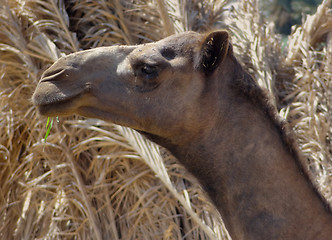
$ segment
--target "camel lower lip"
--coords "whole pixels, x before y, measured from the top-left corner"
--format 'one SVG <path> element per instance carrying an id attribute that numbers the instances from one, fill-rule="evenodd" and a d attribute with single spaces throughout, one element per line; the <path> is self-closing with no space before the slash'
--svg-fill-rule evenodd
<path id="1" fill-rule="evenodd" d="M 46 116 L 50 117 L 59 116 L 69 115 L 73 113 L 73 108 L 74 110 L 73 103 L 73 98 L 76 98 L 77 96 L 70 98 L 53 102 L 52 102 L 45 104 L 36 104 L 36 106 L 40 115 Z"/>
<path id="2" fill-rule="evenodd" d="M 45 116 L 52 117 L 56 116 L 60 116 L 62 115 L 59 110 L 55 110 L 58 109 L 56 105 L 59 105 L 60 108 L 60 104 L 54 103 L 55 104 L 51 104 L 39 105 L 37 106 L 39 114 Z M 63 105 L 61 103 L 61 105 L 63 109 Z"/>
<path id="3" fill-rule="evenodd" d="M 51 117 L 58 116 L 64 116 L 68 115 L 73 114 L 77 106 L 78 100 L 85 94 L 82 92 L 78 92 L 74 95 L 69 96 L 62 93 L 61 96 L 55 97 L 54 95 L 47 92 L 46 94 L 33 96 L 33 103 L 36 107 L 37 108 L 40 115 Z"/>

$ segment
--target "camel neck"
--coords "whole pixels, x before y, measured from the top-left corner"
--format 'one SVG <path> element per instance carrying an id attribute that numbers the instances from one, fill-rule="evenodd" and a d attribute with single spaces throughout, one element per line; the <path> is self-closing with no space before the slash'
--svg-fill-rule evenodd
<path id="1" fill-rule="evenodd" d="M 277 127 L 263 113 L 256 111 L 250 105 L 231 111 L 229 118 L 234 120 L 227 123 L 223 122 L 213 128 L 207 135 L 196 142 L 192 142 L 189 146 L 169 149 L 200 182 L 220 212 L 233 240 L 240 239 L 318 239 L 331 239 L 332 233 L 332 216 L 299 164 L 291 152 L 285 145 Z"/>

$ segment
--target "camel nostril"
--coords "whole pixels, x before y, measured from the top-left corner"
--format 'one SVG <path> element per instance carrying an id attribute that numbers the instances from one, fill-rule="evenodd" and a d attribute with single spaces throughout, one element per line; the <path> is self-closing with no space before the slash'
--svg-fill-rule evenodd
<path id="1" fill-rule="evenodd" d="M 41 77 L 41 80 L 39 80 L 43 82 L 47 81 L 56 80 L 56 78 L 63 74 L 66 70 L 67 69 L 60 68 L 58 69 L 50 70 L 50 69 L 45 71 Z M 67 73 L 66 76 L 68 75 Z"/>

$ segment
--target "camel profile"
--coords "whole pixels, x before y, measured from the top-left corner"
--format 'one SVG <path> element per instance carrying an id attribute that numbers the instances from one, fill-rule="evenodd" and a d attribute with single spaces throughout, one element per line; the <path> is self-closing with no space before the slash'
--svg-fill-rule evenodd
<path id="1" fill-rule="evenodd" d="M 199 181 L 219 211 L 232 239 L 260 240 L 286 239 L 293 240 L 332 240 L 332 214 L 328 205 L 316 189 L 293 143 L 287 135 L 284 124 L 279 121 L 275 110 L 270 103 L 266 94 L 242 68 L 234 56 L 227 31 L 216 31 L 206 34 L 188 32 L 171 36 L 157 42 L 142 45 L 102 47 L 75 53 L 61 58 L 45 71 L 33 96 L 33 101 L 42 115 L 49 116 L 69 115 L 75 113 L 88 117 L 98 118 L 137 130 L 153 141 L 169 150 Z"/>

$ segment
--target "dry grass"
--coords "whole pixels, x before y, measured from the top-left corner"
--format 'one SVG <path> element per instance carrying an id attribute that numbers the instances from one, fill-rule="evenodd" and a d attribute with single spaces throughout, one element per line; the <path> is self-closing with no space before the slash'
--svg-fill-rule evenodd
<path id="1" fill-rule="evenodd" d="M 143 0 L 119 1 L 99 1 L 13 0 L 0 0 L 0 198 L 0 239 L 224 239 L 228 239 L 218 214 L 205 197 L 195 180 L 167 153 L 160 154 L 159 148 L 145 140 L 131 130 L 100 121 L 77 117 L 63 118 L 55 123 L 47 142 L 43 142 L 46 119 L 38 117 L 30 99 L 41 73 L 60 56 L 83 49 L 114 44 L 136 44 L 160 39 L 172 33 L 188 30 L 207 31 L 214 27 L 224 26 L 221 15 L 226 9 L 226 1 L 162 1 Z M 293 31 L 286 49 L 282 50 L 279 36 L 273 32 L 273 24 L 265 24 L 259 16 L 258 3 L 254 1 L 241 1 L 228 18 L 230 30 L 240 59 L 261 85 L 266 87 L 272 92 L 281 115 L 288 120 L 298 136 L 300 146 L 307 158 L 309 165 L 325 196 L 332 202 L 331 164 L 332 152 L 332 72 L 332 32 L 331 1 L 323 1 L 316 14 L 306 18 L 304 24 Z"/>

